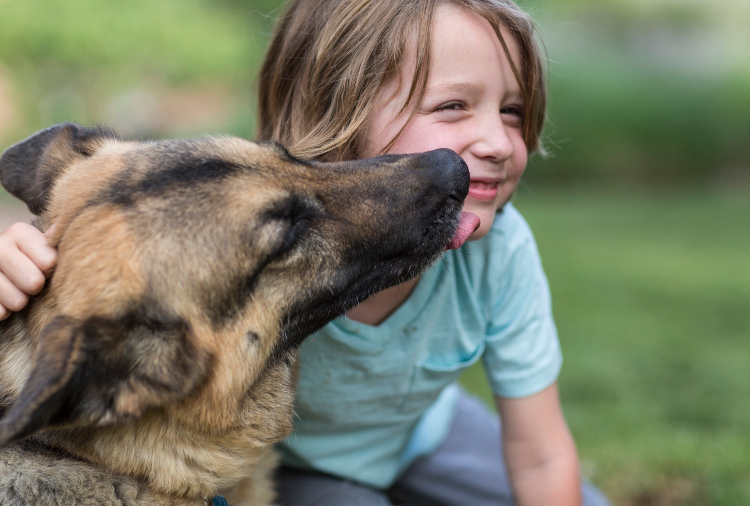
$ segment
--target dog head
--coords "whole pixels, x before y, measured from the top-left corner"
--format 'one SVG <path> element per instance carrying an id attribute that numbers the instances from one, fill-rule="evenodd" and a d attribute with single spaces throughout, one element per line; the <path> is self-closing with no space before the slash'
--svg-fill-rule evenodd
<path id="1" fill-rule="evenodd" d="M 144 412 L 181 403 L 183 422 L 217 428 L 237 422 L 232 417 L 250 389 L 268 369 L 283 361 L 310 334 L 375 292 L 414 277 L 436 259 L 455 234 L 468 185 L 468 171 L 462 159 L 449 150 L 328 164 L 298 160 L 276 144 L 259 144 L 228 137 L 142 142 L 122 141 L 111 131 L 66 124 L 47 129 L 8 149 L 0 159 L 0 178 L 4 186 L 28 205 L 41 229 L 57 223 L 51 242 L 59 250 L 58 265 L 42 297 L 8 322 L 0 334 L 0 377 L 8 411 L 0 423 L 0 444 L 23 438 L 43 428 L 111 424 L 139 418 Z M 7 329 L 25 327 L 27 338 L 21 342 Z"/>

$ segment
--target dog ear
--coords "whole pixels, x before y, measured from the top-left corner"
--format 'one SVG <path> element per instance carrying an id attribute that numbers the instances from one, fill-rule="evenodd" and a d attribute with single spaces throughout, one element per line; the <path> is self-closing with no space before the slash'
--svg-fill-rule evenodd
<path id="1" fill-rule="evenodd" d="M 31 212 L 38 215 L 44 211 L 47 201 L 48 191 L 58 176 L 66 167 L 95 153 L 107 139 L 119 139 L 114 132 L 101 128 L 84 128 L 68 122 L 45 129 L 10 147 L 0 156 L 0 182 L 12 194 L 26 203 Z"/>
<path id="2" fill-rule="evenodd" d="M 23 388 L 0 423 L 0 445 L 25 438 L 42 429 L 114 424 L 135 419 L 147 409 L 183 398 L 205 379 L 210 358 L 191 343 L 189 325 L 181 320 L 162 321 L 149 318 L 137 319 L 132 315 L 116 319 L 93 317 L 83 322 L 63 316 L 56 317 L 42 332 L 32 370 Z"/>

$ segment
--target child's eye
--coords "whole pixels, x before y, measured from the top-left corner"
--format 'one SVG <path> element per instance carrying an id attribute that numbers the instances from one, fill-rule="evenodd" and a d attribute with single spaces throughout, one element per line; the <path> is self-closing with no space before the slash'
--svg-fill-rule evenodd
<path id="1" fill-rule="evenodd" d="M 453 110 L 460 110 L 464 109 L 464 104 L 460 102 L 454 101 L 453 101 L 441 105 L 434 109 L 436 110 L 434 111 Z"/>
<path id="2" fill-rule="evenodd" d="M 500 111 L 501 115 L 511 116 L 510 121 L 514 124 L 523 125 L 525 118 L 525 110 L 522 106 L 515 105 L 503 107 Z"/>

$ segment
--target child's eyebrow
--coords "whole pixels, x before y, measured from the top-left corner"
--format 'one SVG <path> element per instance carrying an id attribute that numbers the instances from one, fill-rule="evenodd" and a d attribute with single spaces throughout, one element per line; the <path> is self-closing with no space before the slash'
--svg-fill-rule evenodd
<path id="1" fill-rule="evenodd" d="M 462 94 L 477 95 L 483 92 L 482 86 L 476 83 L 459 81 L 455 82 L 447 81 L 428 85 L 426 93 L 439 95 L 457 93 Z M 512 100 L 523 100 L 523 94 L 520 87 L 514 86 L 510 89 L 505 89 L 505 98 Z"/>
<path id="2" fill-rule="evenodd" d="M 474 83 L 458 82 L 444 82 L 428 86 L 427 91 L 442 93 L 447 92 L 474 92 L 478 91 L 479 86 Z"/>

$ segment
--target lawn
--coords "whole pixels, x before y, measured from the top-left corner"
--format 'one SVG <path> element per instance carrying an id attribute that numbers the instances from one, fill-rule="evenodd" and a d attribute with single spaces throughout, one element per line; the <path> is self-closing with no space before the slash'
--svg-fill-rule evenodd
<path id="1" fill-rule="evenodd" d="M 560 387 L 565 413 L 578 444 L 584 472 L 620 505 L 746 505 L 750 503 L 750 387 L 747 374 L 750 356 L 750 195 L 718 194 L 694 189 L 657 192 L 590 189 L 580 190 L 526 190 L 521 191 L 516 203 L 535 231 L 552 290 L 554 309 L 565 358 Z M 489 400 L 481 369 L 467 371 L 464 384 Z"/>

